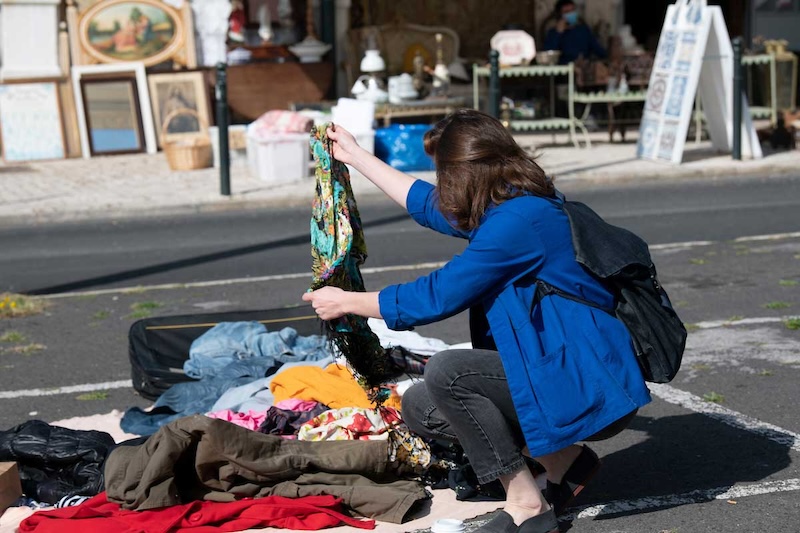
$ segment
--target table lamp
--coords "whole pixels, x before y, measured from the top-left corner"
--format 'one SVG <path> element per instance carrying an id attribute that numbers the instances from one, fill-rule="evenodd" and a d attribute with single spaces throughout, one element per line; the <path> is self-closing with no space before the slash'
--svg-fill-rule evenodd
<path id="1" fill-rule="evenodd" d="M 381 81 L 377 75 L 378 72 L 385 71 L 386 67 L 385 61 L 380 54 L 380 50 L 376 47 L 365 50 L 365 54 L 360 63 L 360 71 L 364 74 L 357 79 L 351 91 L 357 98 L 362 99 L 370 100 L 377 103 L 388 101 L 388 93 L 383 89 Z"/>

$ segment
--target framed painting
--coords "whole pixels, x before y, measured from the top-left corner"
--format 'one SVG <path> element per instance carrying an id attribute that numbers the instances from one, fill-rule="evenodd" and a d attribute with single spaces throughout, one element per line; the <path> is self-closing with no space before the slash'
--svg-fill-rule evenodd
<path id="1" fill-rule="evenodd" d="M 149 67 L 174 58 L 180 54 L 187 45 L 186 27 L 182 13 L 170 5 L 158 0 L 101 0 L 81 14 L 78 24 L 78 37 L 82 50 L 92 61 L 100 63 L 140 62 Z"/>
<path id="2" fill-rule="evenodd" d="M 4 161 L 16 162 L 65 158 L 66 154 L 60 96 L 57 82 L 42 82 L 9 83 L 0 85 L 0 136 Z"/>
<path id="3" fill-rule="evenodd" d="M 87 79 L 81 80 L 81 94 L 84 105 L 84 112 L 90 152 L 92 156 L 130 153 L 140 153 L 145 151 L 145 147 L 141 114 L 138 103 L 138 94 L 134 77 Z"/>
<path id="4" fill-rule="evenodd" d="M 210 103 L 204 73 L 197 70 L 197 72 L 163 73 L 149 74 L 148 81 L 152 108 L 159 144 L 165 140 L 173 140 L 207 134 L 207 129 L 210 124 Z M 197 116 L 189 114 L 180 114 L 176 116 L 173 112 L 186 109 L 196 112 Z"/>
<path id="5" fill-rule="evenodd" d="M 143 63 L 128 64 L 72 66 L 73 89 L 78 119 L 82 151 L 85 158 L 95 155 L 104 155 L 141 152 L 156 153 L 157 147 L 149 94 Z"/>

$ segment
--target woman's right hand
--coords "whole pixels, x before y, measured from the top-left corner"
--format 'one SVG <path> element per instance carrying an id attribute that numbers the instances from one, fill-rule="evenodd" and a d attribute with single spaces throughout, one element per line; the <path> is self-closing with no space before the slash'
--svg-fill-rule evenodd
<path id="1" fill-rule="evenodd" d="M 332 141 L 332 154 L 333 158 L 347 164 L 353 164 L 355 160 L 356 154 L 361 148 L 352 134 L 340 126 L 333 125 L 327 129 L 328 138 Z"/>

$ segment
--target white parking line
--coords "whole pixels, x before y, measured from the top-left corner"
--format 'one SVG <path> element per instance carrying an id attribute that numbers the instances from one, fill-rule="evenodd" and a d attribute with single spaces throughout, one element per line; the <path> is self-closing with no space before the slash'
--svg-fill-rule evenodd
<path id="1" fill-rule="evenodd" d="M 700 489 L 680 494 L 648 497 L 632 500 L 621 500 L 577 509 L 565 515 L 563 520 L 570 520 L 625 513 L 704 502 L 715 500 L 726 500 L 735 501 L 742 498 L 779 492 L 800 491 L 800 479 L 789 479 L 785 480 L 771 481 L 750 485 L 737 485 L 733 487 L 721 487 L 709 489 Z"/>
<path id="2" fill-rule="evenodd" d="M 221 286 L 237 284 L 252 283 L 310 278 L 312 273 L 307 272 L 274 275 L 185 283 L 175 283 L 137 286 L 118 288 L 71 292 L 41 296 L 41 298 L 55 299 L 82 296 L 113 294 L 159 290 L 172 290 L 176 289 Z M 423 263 L 359 269 L 363 275 L 375 274 L 385 272 L 415 270 L 429 270 L 439 268 L 446 262 L 425 262 Z M 654 244 L 649 246 L 651 251 L 672 251 L 712 245 L 719 241 L 687 241 L 672 243 Z M 732 240 L 736 242 L 775 240 L 800 237 L 800 232 L 786 233 L 741 237 Z"/>
<path id="3" fill-rule="evenodd" d="M 791 238 L 795 238 L 800 237 L 800 232 L 792 232 L 788 233 L 772 234 L 767 235 L 751 236 L 741 237 L 734 239 L 734 242 L 761 241 L 768 240 L 777 240 Z"/>
<path id="4" fill-rule="evenodd" d="M 310 280 L 312 275 L 309 269 L 309 272 L 283 274 L 255 277 L 237 278 L 199 282 L 161 284 L 157 285 L 135 286 L 122 288 L 102 289 L 87 291 L 70 292 L 40 296 L 40 298 L 55 299 L 83 296 L 94 296 L 108 294 L 138 293 L 143 291 L 206 287 L 250 283 L 277 281 L 308 278 Z M 368 268 L 361 268 L 360 272 L 364 275 L 395 271 L 420 270 L 428 270 L 442 267 L 446 262 L 429 262 L 425 263 Z"/>
<path id="5" fill-rule="evenodd" d="M 664 384 L 657 384 L 649 383 L 648 387 L 653 395 L 669 403 L 680 406 L 695 412 L 703 414 L 733 427 L 754 433 L 794 450 L 800 452 L 800 435 L 772 424 L 767 423 L 708 401 L 689 393 Z"/>
<path id="6" fill-rule="evenodd" d="M 767 324 L 772 323 L 782 323 L 797 316 L 789 315 L 791 316 L 773 317 L 760 317 L 744 318 L 736 320 L 719 320 L 698 322 L 693 324 L 697 329 L 710 329 L 722 327 L 726 327 L 744 325 Z"/>
<path id="7" fill-rule="evenodd" d="M 121 388 L 132 388 L 132 380 L 121 380 L 117 381 L 89 384 L 84 384 L 71 386 L 42 389 L 31 389 L 12 391 L 0 391 L 0 399 L 12 399 L 26 397 L 35 397 L 88 392 Z"/>

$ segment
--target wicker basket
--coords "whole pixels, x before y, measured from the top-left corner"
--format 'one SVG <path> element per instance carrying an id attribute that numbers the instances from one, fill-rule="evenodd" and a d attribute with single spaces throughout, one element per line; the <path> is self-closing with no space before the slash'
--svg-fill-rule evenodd
<path id="1" fill-rule="evenodd" d="M 168 114 L 163 123 L 161 132 L 162 146 L 171 170 L 189 170 L 207 168 L 212 165 L 212 145 L 207 133 L 208 125 L 195 110 L 184 108 L 175 110 Z M 169 139 L 167 133 L 170 122 L 175 118 L 182 115 L 191 115 L 197 119 L 203 133 L 185 135 L 178 138 Z"/>

